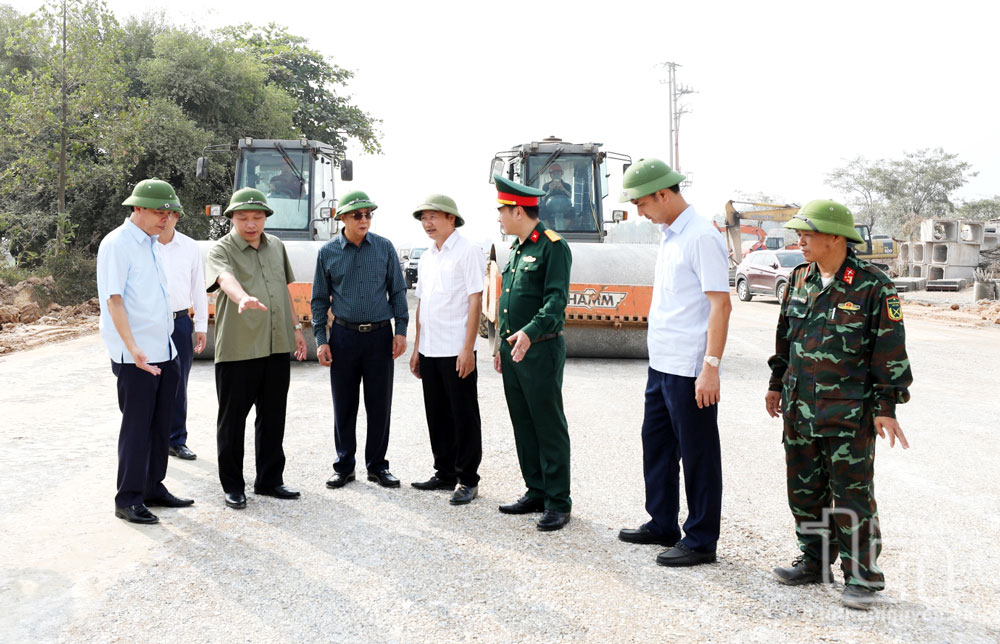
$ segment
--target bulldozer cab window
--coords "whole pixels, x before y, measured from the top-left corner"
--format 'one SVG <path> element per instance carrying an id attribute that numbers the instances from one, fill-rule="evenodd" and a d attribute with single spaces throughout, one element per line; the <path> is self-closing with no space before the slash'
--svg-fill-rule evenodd
<path id="1" fill-rule="evenodd" d="M 546 194 L 539 199 L 539 218 L 550 228 L 563 232 L 597 232 L 599 228 L 595 206 L 595 184 L 592 158 L 584 155 L 562 155 L 550 160 L 545 157 L 529 157 L 522 177 L 529 181 L 528 185 L 543 190 Z"/>
<path id="2" fill-rule="evenodd" d="M 266 193 L 268 204 L 275 212 L 267 219 L 267 229 L 307 229 L 310 217 L 309 197 L 310 177 L 310 159 L 307 152 L 298 150 L 287 150 L 288 161 L 278 150 L 254 150 L 245 152 L 239 180 L 238 188 L 253 187 Z"/>

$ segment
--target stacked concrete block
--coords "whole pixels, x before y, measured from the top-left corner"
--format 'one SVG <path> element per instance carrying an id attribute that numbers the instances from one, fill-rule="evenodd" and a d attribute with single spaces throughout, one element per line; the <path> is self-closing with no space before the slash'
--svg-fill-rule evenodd
<path id="1" fill-rule="evenodd" d="M 980 221 L 973 221 L 968 220 L 962 221 L 959 234 L 959 241 L 964 243 L 982 245 L 984 240 L 985 228 L 985 223 Z"/>
<path id="2" fill-rule="evenodd" d="M 959 242 L 960 221 L 955 219 L 951 219 L 929 218 L 922 221 L 920 228 L 920 240 L 924 242 Z"/>
<path id="3" fill-rule="evenodd" d="M 930 257 L 930 263 L 934 265 L 968 266 L 975 267 L 979 264 L 980 243 L 942 242 L 929 244 L 931 248 Z"/>

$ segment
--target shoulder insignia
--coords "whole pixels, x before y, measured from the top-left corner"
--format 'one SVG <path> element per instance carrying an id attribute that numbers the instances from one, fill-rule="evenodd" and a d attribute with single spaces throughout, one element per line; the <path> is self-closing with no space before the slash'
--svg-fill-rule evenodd
<path id="1" fill-rule="evenodd" d="M 552 242 L 556 242 L 562 239 L 558 233 L 548 228 L 545 232 L 546 237 Z"/>
<path id="2" fill-rule="evenodd" d="M 530 241 L 533 242 L 537 242 L 540 236 L 538 230 L 536 229 L 534 230 L 533 230 L 529 236 Z"/>
<path id="3" fill-rule="evenodd" d="M 901 303 L 897 295 L 891 295 L 886 300 L 886 306 L 888 318 L 894 322 L 898 322 L 902 321 L 903 317 Z"/>
<path id="4" fill-rule="evenodd" d="M 852 285 L 855 276 L 855 272 L 853 268 L 847 267 L 844 271 L 843 279 L 848 285 Z"/>
<path id="5" fill-rule="evenodd" d="M 838 304 L 837 308 L 845 311 L 852 312 L 858 311 L 861 309 L 860 305 L 856 304 L 852 302 L 843 302 L 845 303 Z"/>

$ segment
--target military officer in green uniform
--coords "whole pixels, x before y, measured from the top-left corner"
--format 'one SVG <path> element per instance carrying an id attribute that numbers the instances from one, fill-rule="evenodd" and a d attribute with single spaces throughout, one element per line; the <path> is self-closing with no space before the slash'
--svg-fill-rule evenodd
<path id="1" fill-rule="evenodd" d="M 497 322 L 499 336 L 505 339 L 494 358 L 494 367 L 503 377 L 505 394 L 514 431 L 517 453 L 527 492 L 513 504 L 500 506 L 500 512 L 510 514 L 544 513 L 536 525 L 542 531 L 558 530 L 569 522 L 571 509 L 570 486 L 570 443 L 561 392 L 565 352 L 563 332 L 572 258 L 568 243 L 538 220 L 538 203 L 543 191 L 518 184 L 499 175 L 493 175 L 498 189 L 499 219 L 504 233 L 515 236 L 506 266 L 503 270 Z"/>
<path id="2" fill-rule="evenodd" d="M 898 439 L 904 449 L 909 445 L 895 417 L 895 405 L 907 402 L 912 377 L 906 352 L 901 304 L 891 280 L 881 271 L 856 256 L 847 241 L 861 242 L 848 208 L 830 200 L 815 200 L 805 205 L 785 226 L 798 232 L 800 247 L 807 261 L 793 270 L 781 306 L 776 335 L 776 353 L 768 360 L 772 373 L 765 400 L 768 413 L 774 418 L 783 413 L 788 497 L 802 554 L 790 567 L 778 567 L 773 572 L 780 583 L 795 585 L 831 580 L 830 564 L 839 554 L 846 583 L 841 603 L 851 608 L 871 609 L 875 591 L 884 589 L 884 575 L 876 564 L 881 542 L 873 484 L 875 434 L 889 438 L 891 448 Z"/>

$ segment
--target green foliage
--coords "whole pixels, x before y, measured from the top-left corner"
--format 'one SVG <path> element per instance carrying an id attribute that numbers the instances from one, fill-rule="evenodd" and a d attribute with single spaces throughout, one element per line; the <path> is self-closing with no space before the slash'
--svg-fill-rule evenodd
<path id="1" fill-rule="evenodd" d="M 920 219 L 932 216 L 950 216 L 956 208 L 950 197 L 977 173 L 971 171 L 971 165 L 958 159 L 957 155 L 944 152 L 941 148 L 931 150 L 924 149 L 904 154 L 904 159 L 869 161 L 862 157 L 858 157 L 827 175 L 827 183 L 847 196 L 849 205 L 854 209 L 856 222 L 869 224 L 872 228 L 907 237 Z"/>
<path id="2" fill-rule="evenodd" d="M 356 137 L 367 151 L 379 152 L 377 122 L 335 91 L 352 77 L 352 72 L 340 68 L 308 46 L 306 40 L 272 24 L 262 29 L 246 25 L 211 34 L 169 24 L 162 12 L 118 23 L 102 0 L 66 0 L 66 26 L 63 30 L 63 1 L 53 0 L 30 16 L 0 4 L 0 233 L 22 270 L 45 270 L 53 261 L 95 253 L 101 239 L 129 214 L 120 204 L 139 180 L 156 176 L 172 183 L 187 211 L 177 226 L 197 239 L 220 234 L 223 228 L 202 215 L 204 203 L 225 203 L 232 186 L 232 165 L 214 156 L 207 182 L 194 179 L 195 161 L 207 145 L 232 142 L 245 135 L 260 138 L 297 138 L 301 133 L 343 149 L 347 138 Z"/>
<path id="3" fill-rule="evenodd" d="M 994 195 L 994 198 L 981 199 L 963 203 L 958 209 L 957 215 L 962 218 L 981 221 L 1000 220 L 1000 195 Z"/>
<path id="4" fill-rule="evenodd" d="M 350 96 L 337 95 L 336 87 L 344 87 L 354 74 L 330 62 L 318 52 L 308 47 L 306 39 L 291 34 L 283 27 L 272 23 L 260 29 L 248 24 L 221 29 L 218 33 L 234 42 L 241 50 L 249 53 L 265 66 L 269 81 L 282 89 L 297 102 L 293 118 L 295 127 L 307 138 L 323 141 L 335 147 L 343 156 L 347 137 L 353 137 L 359 141 L 367 153 L 378 153 L 380 149 L 376 127 L 380 122 L 350 103 Z"/>

